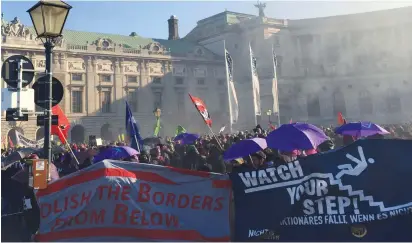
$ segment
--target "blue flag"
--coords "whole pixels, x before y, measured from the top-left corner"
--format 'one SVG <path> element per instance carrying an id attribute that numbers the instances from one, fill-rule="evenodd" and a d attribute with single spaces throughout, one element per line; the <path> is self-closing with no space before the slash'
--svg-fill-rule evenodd
<path id="1" fill-rule="evenodd" d="M 241 169 L 230 174 L 234 191 L 236 220 L 234 241 L 349 241 L 410 241 L 412 237 L 411 227 L 412 223 L 412 161 L 410 153 L 412 146 L 412 140 L 360 140 L 343 148 L 325 153 L 313 155 L 288 163 L 265 169 Z"/>
<path id="2" fill-rule="evenodd" d="M 139 130 L 138 125 L 132 113 L 129 105 L 127 101 L 126 102 L 126 128 L 127 134 L 128 134 L 131 141 L 131 145 L 129 146 L 140 152 L 140 148 L 142 148 L 143 141 L 140 134 Z"/>

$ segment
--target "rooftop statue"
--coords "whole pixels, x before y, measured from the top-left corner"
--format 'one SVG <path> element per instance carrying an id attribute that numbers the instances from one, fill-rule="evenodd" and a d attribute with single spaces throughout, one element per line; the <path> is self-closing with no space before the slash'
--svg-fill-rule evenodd
<path id="1" fill-rule="evenodd" d="M 257 4 L 253 5 L 257 8 L 258 8 L 259 12 L 259 17 L 265 17 L 264 10 L 266 7 L 266 3 L 262 3 L 258 1 Z"/>

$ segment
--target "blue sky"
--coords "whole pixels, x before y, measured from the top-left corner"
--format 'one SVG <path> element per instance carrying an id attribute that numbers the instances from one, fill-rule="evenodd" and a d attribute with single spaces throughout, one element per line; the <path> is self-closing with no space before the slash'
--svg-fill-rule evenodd
<path id="1" fill-rule="evenodd" d="M 197 21 L 221 12 L 225 10 L 257 15 L 258 10 L 252 5 L 256 2 L 236 1 L 166 1 L 162 2 L 152 1 L 67 1 L 73 8 L 70 13 L 66 27 L 67 29 L 96 32 L 128 35 L 133 31 L 144 37 L 166 39 L 168 35 L 167 19 L 173 14 L 179 18 L 179 29 L 181 38 L 195 27 Z M 266 1 L 267 5 L 265 12 L 267 16 L 276 18 L 297 19 L 328 16 L 363 12 L 408 6 L 412 6 L 412 1 L 392 1 L 346 1 L 342 2 L 332 1 Z M 32 25 L 27 11 L 36 2 L 32 1 L 1 1 L 1 10 L 6 20 L 10 20 L 17 16 L 25 25 Z"/>

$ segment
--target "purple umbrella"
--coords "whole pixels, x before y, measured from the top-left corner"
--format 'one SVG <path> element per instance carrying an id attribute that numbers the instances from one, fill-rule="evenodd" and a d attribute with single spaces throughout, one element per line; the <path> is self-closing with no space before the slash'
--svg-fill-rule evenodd
<path id="1" fill-rule="evenodd" d="M 335 133 L 337 134 L 355 136 L 359 138 L 360 137 L 365 137 L 374 135 L 378 134 L 382 135 L 389 134 L 389 132 L 380 126 L 376 124 L 369 122 L 352 122 L 343 125 L 335 129 Z"/>
<path id="2" fill-rule="evenodd" d="M 136 150 L 130 147 L 126 146 L 114 146 L 105 149 L 94 157 L 93 162 L 99 162 L 105 159 L 110 159 L 117 160 L 127 158 L 138 154 L 140 153 Z"/>
<path id="3" fill-rule="evenodd" d="M 200 136 L 196 134 L 186 133 L 182 133 L 178 135 L 174 138 L 174 141 L 181 141 L 181 144 L 193 144 L 199 137 Z"/>
<path id="4" fill-rule="evenodd" d="M 311 124 L 303 123 L 293 123 L 289 124 L 283 124 L 277 129 L 268 134 L 266 139 L 267 141 L 268 147 L 278 149 L 284 151 L 292 151 L 296 149 L 303 149 L 303 150 L 316 148 L 320 144 L 329 139 L 323 131 L 319 128 Z"/>
<path id="5" fill-rule="evenodd" d="M 242 140 L 238 142 L 225 151 L 223 158 L 226 161 L 230 161 L 239 158 L 245 157 L 250 155 L 259 151 L 267 148 L 267 143 L 265 139 L 263 138 L 252 138 L 254 139 L 250 139 Z"/>

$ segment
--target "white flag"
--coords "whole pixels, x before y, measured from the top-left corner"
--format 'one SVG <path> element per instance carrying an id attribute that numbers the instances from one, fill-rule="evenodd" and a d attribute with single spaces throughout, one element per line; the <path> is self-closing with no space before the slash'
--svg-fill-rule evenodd
<path id="1" fill-rule="evenodd" d="M 236 92 L 233 80 L 233 61 L 231 56 L 227 50 L 225 49 L 226 70 L 227 76 L 228 91 L 229 101 L 229 110 L 230 114 L 231 124 L 235 124 L 238 120 L 239 110 L 238 105 L 238 101 Z"/>
<path id="2" fill-rule="evenodd" d="M 219 133 L 222 133 L 225 129 L 227 127 L 224 126 L 220 128 L 222 129 L 219 130 Z"/>
<path id="3" fill-rule="evenodd" d="M 278 84 L 277 73 L 277 68 L 278 62 L 276 54 L 274 49 L 272 45 L 273 64 L 274 72 L 273 82 L 272 84 L 272 88 L 273 102 L 274 100 L 273 107 L 273 112 L 278 114 L 279 116 L 279 100 L 278 91 L 278 87 L 277 82 Z"/>
<path id="4" fill-rule="evenodd" d="M 255 115 L 261 116 L 260 87 L 259 80 L 257 70 L 257 61 L 255 57 L 252 49 L 249 42 L 250 56 L 250 63 L 252 80 L 253 98 L 255 113 Z"/>

